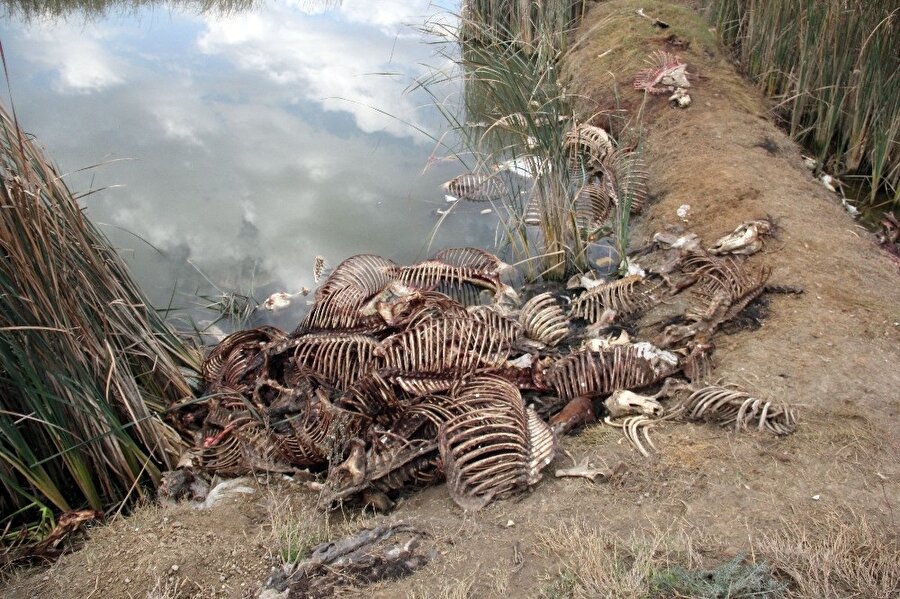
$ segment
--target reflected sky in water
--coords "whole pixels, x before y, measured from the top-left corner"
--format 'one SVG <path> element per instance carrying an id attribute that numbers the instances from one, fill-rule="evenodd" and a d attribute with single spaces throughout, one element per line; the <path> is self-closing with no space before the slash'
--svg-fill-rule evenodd
<path id="1" fill-rule="evenodd" d="M 192 301 L 190 294 L 205 284 L 190 260 L 221 289 L 254 290 L 260 300 L 273 291 L 312 287 L 313 256 L 323 254 L 332 265 L 355 253 L 378 253 L 406 263 L 426 257 L 437 208 L 447 208 L 439 184 L 462 171 L 454 161 L 430 161 L 436 143 L 416 130 L 416 126 L 439 138 L 446 126 L 426 94 L 404 92 L 413 80 L 431 68 L 452 68 L 416 27 L 428 22 L 454 26 L 458 2 L 438 6 L 427 0 L 346 0 L 328 11 L 308 1 L 260 3 L 249 12 L 201 15 L 162 8 L 142 7 L 128 14 L 87 20 L 75 13 L 65 18 L 4 19 L 0 28 L 17 115 L 24 129 L 35 135 L 64 173 L 113 160 L 105 166 L 66 176 L 73 191 L 109 188 L 82 200 L 89 214 L 123 252 L 154 304 L 167 305 L 175 280 L 179 280 L 178 306 Z M 492 243 L 495 220 L 473 205 L 450 215 L 439 230 L 431 248 Z M 452 102 L 460 94 L 449 84 L 435 91 Z"/>

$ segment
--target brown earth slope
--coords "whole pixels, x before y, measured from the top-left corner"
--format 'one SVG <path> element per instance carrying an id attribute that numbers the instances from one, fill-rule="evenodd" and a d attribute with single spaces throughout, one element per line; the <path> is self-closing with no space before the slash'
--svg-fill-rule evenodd
<path id="1" fill-rule="evenodd" d="M 772 296 L 769 315 L 761 329 L 717 337 L 718 376 L 801 407 L 802 423 L 797 433 L 784 439 L 762 434 L 735 434 L 718 428 L 672 423 L 653 429 L 659 454 L 647 460 L 630 449 L 614 428 L 594 427 L 563 441 L 565 449 L 600 466 L 623 465 L 610 483 L 551 476 L 522 498 L 497 502 L 477 514 L 462 514 L 441 486 L 411 496 L 392 513 L 374 521 L 408 521 L 433 532 L 441 551 L 432 564 L 405 580 L 364 590 L 358 594 L 377 597 L 646 596 L 646 577 L 670 559 L 688 565 L 719 563 L 742 552 L 778 565 L 780 573 L 811 585 L 794 587 L 797 596 L 850 596 L 888 596 L 897 591 L 898 559 L 894 505 L 900 494 L 900 272 L 802 164 L 799 150 L 767 117 L 767 104 L 737 74 L 701 18 L 680 3 L 620 0 L 592 5 L 567 63 L 583 94 L 585 112 L 613 106 L 634 126 L 640 112 L 653 201 L 632 235 L 638 241 L 667 223 L 677 222 L 676 208 L 691 205 L 690 227 L 708 243 L 745 220 L 770 214 L 781 226 L 780 238 L 768 244 L 762 259 L 773 267 L 772 281 L 804 287 L 803 296 Z M 209 512 L 151 509 L 94 531 L 88 546 L 46 570 L 21 574 L 5 592 L 8 597 L 145 597 L 154 586 L 172 596 L 244 596 L 277 561 L 284 539 L 285 513 L 302 530 L 325 530 L 323 520 L 311 510 L 308 492 L 281 483 L 261 486 L 253 498 L 229 501 Z M 668 107 L 664 97 L 644 99 L 629 83 L 649 51 L 669 47 L 687 61 L 693 77 L 693 105 L 684 111 Z M 874 578 L 839 570 L 855 559 L 868 564 Z M 634 14 L 638 7 L 672 25 L 664 32 Z M 299 507 L 285 512 L 283 498 L 295 494 Z M 808 580 L 814 572 L 830 571 L 822 583 Z M 333 517 L 354 529 L 365 523 Z"/>

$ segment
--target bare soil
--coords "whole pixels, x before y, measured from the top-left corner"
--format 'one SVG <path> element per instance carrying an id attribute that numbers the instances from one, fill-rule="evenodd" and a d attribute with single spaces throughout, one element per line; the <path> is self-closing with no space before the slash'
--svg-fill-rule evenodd
<path id="1" fill-rule="evenodd" d="M 785 400 L 802 409 L 798 432 L 784 439 L 761 433 L 736 434 L 713 426 L 672 423 L 659 426 L 651 433 L 660 452 L 647 460 L 631 449 L 617 430 L 597 425 L 563 441 L 564 449 L 622 473 L 609 482 L 553 477 L 553 464 L 534 492 L 494 504 L 475 514 L 461 512 L 440 486 L 409 496 L 392 514 L 360 520 L 339 513 L 331 519 L 345 529 L 380 522 L 407 521 L 434 533 L 440 553 L 433 563 L 405 580 L 362 589 L 358 594 L 373 597 L 436 597 L 569 596 L 585 589 L 586 572 L 621 558 L 626 569 L 636 558 L 612 553 L 641 541 L 652 541 L 651 553 L 715 564 L 744 552 L 765 560 L 766 537 L 784 530 L 829 533 L 826 522 L 864 523 L 889 541 L 897 537 L 896 498 L 900 497 L 900 274 L 897 267 L 803 165 L 799 148 L 772 123 L 766 101 L 740 78 L 702 19 L 684 3 L 619 0 L 592 5 L 568 62 L 590 113 L 597 106 L 615 106 L 633 126 L 640 112 L 653 201 L 632 232 L 636 244 L 666 224 L 677 222 L 676 208 L 690 204 L 689 228 L 709 243 L 745 220 L 770 215 L 780 223 L 781 233 L 758 257 L 773 266 L 772 282 L 803 286 L 802 296 L 771 296 L 770 313 L 760 329 L 716 337 L 717 375 L 767 396 Z M 9 598 L 140 597 L 245 597 L 280 563 L 279 534 L 273 520 L 285 496 L 296 502 L 298 525 L 324 521 L 311 507 L 315 497 L 298 485 L 260 483 L 254 496 L 228 500 L 206 512 L 185 507 L 140 509 L 132 516 L 92 530 L 86 547 L 45 568 L 19 573 L 2 593 Z M 649 51 L 664 48 L 668 46 L 688 62 L 693 77 L 692 106 L 683 110 L 668 107 L 664 96 L 645 99 L 630 87 L 631 78 Z M 633 13 L 639 7 L 672 25 L 663 31 Z M 611 587 L 595 596 L 633 596 Z M 690 45 L 671 47 L 673 39 Z"/>

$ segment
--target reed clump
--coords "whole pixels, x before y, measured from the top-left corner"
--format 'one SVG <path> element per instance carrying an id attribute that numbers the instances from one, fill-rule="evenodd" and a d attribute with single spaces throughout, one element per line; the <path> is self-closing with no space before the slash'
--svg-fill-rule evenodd
<path id="1" fill-rule="evenodd" d="M 504 193 L 492 199 L 501 218 L 497 242 L 499 252 L 514 258 L 527 280 L 565 280 L 571 275 L 588 269 L 589 246 L 603 235 L 614 236 L 618 246 L 627 246 L 629 212 L 633 194 L 628 186 L 613 191 L 614 176 L 606 182 L 620 201 L 613 215 L 591 215 L 587 184 L 596 185 L 598 164 L 583 163 L 577 128 L 591 120 L 580 123 L 574 118 L 573 97 L 559 67 L 565 54 L 566 40 L 576 20 L 534 20 L 534 35 L 525 36 L 504 13 L 474 10 L 475 1 L 466 4 L 459 31 L 460 56 L 447 55 L 454 60 L 463 79 L 463 99 L 461 107 L 447 106 L 446 102 L 435 102 L 453 128 L 462 148 L 454 152 L 473 173 L 472 180 L 488 181 L 492 192 L 501 187 Z M 625 171 L 637 162 L 638 152 L 632 152 L 615 166 L 623 184 L 631 179 Z M 430 93 L 439 81 L 436 76 L 418 84 Z M 604 157 L 608 148 L 595 148 L 597 161 Z M 567 10 L 574 10 L 576 3 L 566 3 Z"/>
<path id="2" fill-rule="evenodd" d="M 193 395 L 186 374 L 195 371 L 200 359 L 167 325 L 130 278 L 125 265 L 105 237 L 88 219 L 54 167 L 46 160 L 38 146 L 22 132 L 17 123 L 0 106 L 0 366 L 0 528 L 4 541 L 22 540 L 21 525 L 32 525 L 37 536 L 53 524 L 52 513 L 88 507 L 101 511 L 144 493 L 144 486 L 158 481 L 161 467 L 172 468 L 185 446 L 174 430 L 163 421 L 162 414 L 174 403 Z"/>
<path id="3" fill-rule="evenodd" d="M 531 0 L 465 0 L 462 5 L 462 37 L 468 44 L 483 43 L 490 43 L 498 41 L 520 43 L 523 50 L 527 52 L 540 38 L 564 40 L 559 34 L 572 28 L 583 15 L 587 7 L 587 0 L 546 0 L 539 2 Z"/>
<path id="4" fill-rule="evenodd" d="M 777 99 L 777 113 L 792 136 L 815 152 L 821 164 L 835 174 L 866 177 L 870 185 L 869 203 L 876 203 L 878 194 L 886 192 L 893 208 L 900 208 L 900 41 L 900 10 L 895 3 L 866 0 L 710 0 L 707 4 L 708 15 L 746 72 L 766 94 Z"/>

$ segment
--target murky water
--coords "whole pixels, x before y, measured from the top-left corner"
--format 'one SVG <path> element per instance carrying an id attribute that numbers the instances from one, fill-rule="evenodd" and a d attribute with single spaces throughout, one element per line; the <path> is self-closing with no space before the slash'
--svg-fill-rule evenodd
<path id="1" fill-rule="evenodd" d="M 76 192 L 103 189 L 81 200 L 90 216 L 120 249 L 155 306 L 191 307 L 200 302 L 195 295 L 234 290 L 252 293 L 260 301 L 273 292 L 314 288 L 312 266 L 315 255 L 324 255 L 332 265 L 355 253 L 375 253 L 408 263 L 444 246 L 492 244 L 495 219 L 479 214 L 482 205 L 453 212 L 432 237 L 438 210 L 446 207 L 439 184 L 462 171 L 458 162 L 433 159 L 444 153 L 429 136 L 440 139 L 447 128 L 427 93 L 406 91 L 412 82 L 430 69 L 450 69 L 450 60 L 435 54 L 434 38 L 418 28 L 454 27 L 458 1 L 439 6 L 428 0 L 314 2 L 293 0 L 255 3 L 249 10 L 203 12 L 190 3 L 173 7 L 140 5 L 88 17 L 78 11 L 56 16 L 6 14 L 0 25 L 13 101 L 22 128 L 36 136 Z M 460 94 L 453 84 L 431 90 L 451 105 Z M 274 318 L 276 323 L 290 328 L 297 314 L 289 310 Z"/>

